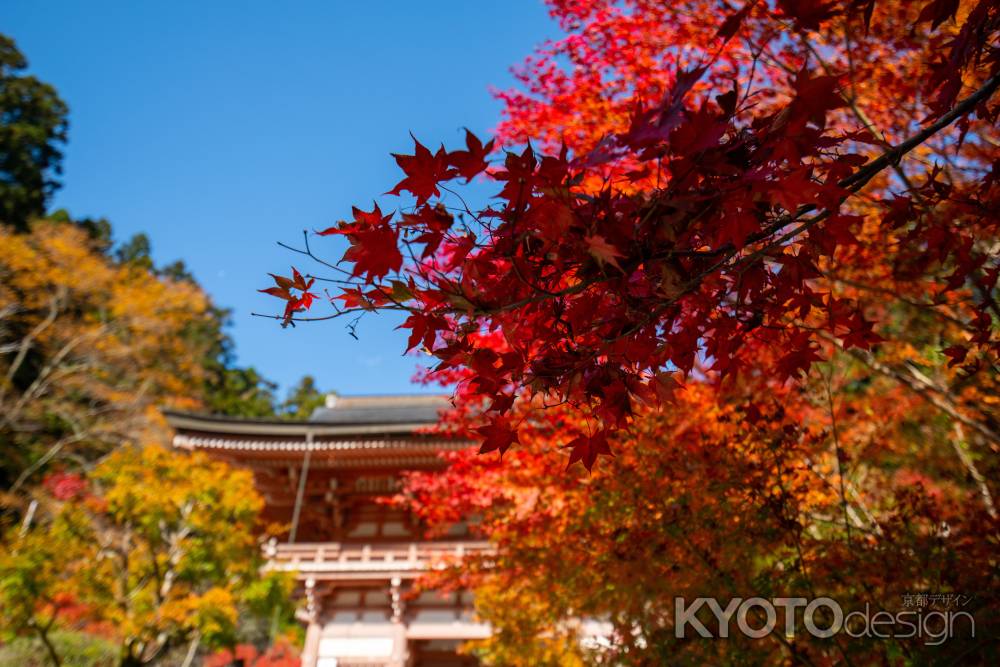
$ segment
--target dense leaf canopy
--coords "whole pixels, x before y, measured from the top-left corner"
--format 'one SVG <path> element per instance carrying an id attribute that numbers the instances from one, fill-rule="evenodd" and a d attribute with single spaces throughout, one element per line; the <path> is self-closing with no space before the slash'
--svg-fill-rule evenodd
<path id="1" fill-rule="evenodd" d="M 736 11 L 724 3 L 553 3 L 569 36 L 546 47 L 523 69 L 524 90 L 500 94 L 509 104 L 500 137 L 509 144 L 539 139 L 508 151 L 492 166 L 491 145 L 468 133 L 464 149 L 432 151 L 416 140 L 413 154 L 395 156 L 406 177 L 390 192 L 412 194 L 414 203 L 397 214 L 354 209 L 353 218 L 318 234 L 345 236 L 351 245 L 339 264 L 323 260 L 316 241 L 301 251 L 324 264 L 322 278 L 339 287 L 317 299 L 314 275 L 277 276 L 269 293 L 285 300 L 284 323 L 386 309 L 406 312 L 410 349 L 424 349 L 439 360 L 437 371 L 466 370 L 461 390 L 488 402 L 483 449 L 504 451 L 517 442 L 520 425 L 509 413 L 521 391 L 593 410 L 595 434 L 575 441 L 570 458 L 592 466 L 609 433 L 628 424 L 642 405 L 662 405 L 679 380 L 765 372 L 779 381 L 799 377 L 836 346 L 864 355 L 884 339 L 878 331 L 878 291 L 899 294 L 935 309 L 962 308 L 962 331 L 941 345 L 966 375 L 992 366 L 997 350 L 992 331 L 999 268 L 993 251 L 1000 191 L 996 178 L 996 107 L 991 99 L 1000 82 L 995 41 L 1000 22 L 997 3 L 844 2 L 748 2 Z M 461 182 L 482 177 L 500 190 L 487 207 L 471 208 L 459 194 Z M 766 369 L 759 364 L 762 349 L 780 351 Z M 969 415 L 978 430 L 997 442 L 992 427 Z"/>

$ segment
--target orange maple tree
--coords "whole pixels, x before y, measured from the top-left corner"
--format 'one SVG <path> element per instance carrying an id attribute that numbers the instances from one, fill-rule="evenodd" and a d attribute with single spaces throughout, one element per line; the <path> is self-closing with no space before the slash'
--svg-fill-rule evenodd
<path id="1" fill-rule="evenodd" d="M 722 386 L 694 381 L 677 390 L 670 409 L 644 412 L 632 427 L 610 438 L 617 456 L 588 471 L 565 468 L 564 442 L 590 434 L 593 420 L 568 405 L 543 410 L 525 400 L 513 409 L 525 418 L 521 442 L 500 461 L 469 449 L 445 455 L 451 466 L 442 474 L 411 474 L 396 502 L 414 512 L 434 535 L 472 518 L 472 531 L 496 545 L 496 551 L 435 572 L 422 583 L 428 588 L 473 589 L 480 616 L 495 628 L 492 637 L 471 647 L 488 664 L 815 664 L 916 664 L 960 658 L 987 665 L 996 657 L 995 626 L 997 571 L 992 565 L 998 522 L 988 489 L 983 497 L 962 463 L 973 440 L 914 393 L 845 353 L 818 365 L 803 384 L 789 384 L 759 375 Z M 723 605 L 732 598 L 832 597 L 847 610 L 914 611 L 903 600 L 917 592 L 962 594 L 964 610 L 977 620 L 975 639 L 964 629 L 942 643 L 922 634 L 886 639 L 840 635 L 832 640 L 813 639 L 799 627 L 795 635 L 748 639 L 735 632 L 726 640 L 675 637 L 674 598 L 716 597 Z M 445 423 L 461 437 L 472 437 L 477 423 L 475 413 L 455 411 Z M 587 621 L 603 620 L 606 645 L 598 649 L 567 639 L 586 637 Z M 995 477 L 995 459 L 985 473 Z M 947 611 L 936 604 L 923 611 Z"/>

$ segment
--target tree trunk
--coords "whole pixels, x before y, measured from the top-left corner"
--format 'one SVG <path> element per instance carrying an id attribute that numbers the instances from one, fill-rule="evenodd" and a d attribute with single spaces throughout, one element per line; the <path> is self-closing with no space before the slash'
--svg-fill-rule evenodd
<path id="1" fill-rule="evenodd" d="M 61 660 L 52 643 L 48 635 L 48 628 L 39 628 L 38 631 L 39 636 L 47 651 L 50 659 L 55 667 L 61 667 Z"/>

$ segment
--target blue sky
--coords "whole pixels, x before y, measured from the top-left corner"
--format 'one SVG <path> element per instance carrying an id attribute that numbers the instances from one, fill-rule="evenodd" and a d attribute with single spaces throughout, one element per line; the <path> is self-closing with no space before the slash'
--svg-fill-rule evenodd
<path id="1" fill-rule="evenodd" d="M 400 200 L 380 196 L 401 178 L 390 152 L 411 152 L 410 130 L 426 144 L 460 144 L 464 126 L 485 134 L 499 118 L 499 104 L 489 96 L 488 86 L 511 86 L 510 68 L 556 30 L 540 0 L 511 1 L 345 2 L 48 2 L 5 0 L 0 10 L 1 30 L 14 38 L 29 60 L 32 73 L 55 85 L 71 109 L 70 141 L 66 151 L 64 186 L 52 204 L 77 216 L 108 217 L 120 241 L 139 231 L 150 235 L 157 264 L 182 259 L 218 303 L 234 310 L 233 334 L 241 364 L 254 366 L 286 388 L 303 374 L 314 374 L 321 387 L 349 394 L 414 391 L 410 380 L 419 360 L 401 355 L 407 337 L 391 316 L 366 317 L 355 341 L 336 320 L 282 330 L 274 322 L 251 317 L 251 311 L 276 311 L 280 303 L 254 290 L 268 285 L 267 271 L 286 273 L 296 259 L 275 242 L 299 242 L 302 229 L 323 229 L 349 214 L 352 203 L 368 206 L 374 197 L 391 209 Z M 316 244 L 323 254 L 338 260 L 342 250 L 329 239 Z"/>

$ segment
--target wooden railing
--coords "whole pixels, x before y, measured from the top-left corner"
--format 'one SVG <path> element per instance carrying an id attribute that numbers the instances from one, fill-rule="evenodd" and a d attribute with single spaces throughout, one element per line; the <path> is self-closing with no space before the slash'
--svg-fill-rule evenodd
<path id="1" fill-rule="evenodd" d="M 414 576 L 421 571 L 473 554 L 482 555 L 492 553 L 492 548 L 488 542 L 478 541 L 422 542 L 369 544 L 346 544 L 334 542 L 285 544 L 271 541 L 265 548 L 265 556 L 268 560 L 267 569 L 298 572 L 303 575 L 327 574 L 364 574 L 391 573 L 398 576 Z"/>

